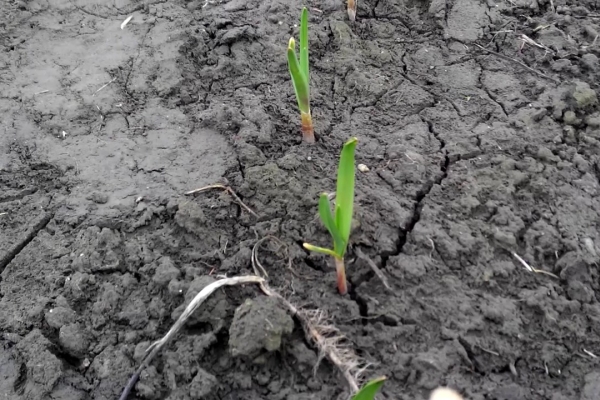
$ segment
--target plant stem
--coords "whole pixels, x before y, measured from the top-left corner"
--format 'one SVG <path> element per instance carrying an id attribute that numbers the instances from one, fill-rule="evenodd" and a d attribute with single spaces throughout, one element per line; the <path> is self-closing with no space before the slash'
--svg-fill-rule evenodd
<path id="1" fill-rule="evenodd" d="M 310 111 L 308 113 L 301 111 L 302 130 L 303 140 L 308 143 L 314 143 L 315 141 L 313 125 L 311 116 Z"/>
<path id="2" fill-rule="evenodd" d="M 356 0 L 347 0 L 347 10 L 350 21 L 354 22 L 356 17 L 357 6 L 356 2 L 358 1 Z"/>
<path id="3" fill-rule="evenodd" d="M 337 278 L 337 282 L 338 292 L 342 295 L 347 295 L 347 286 L 344 259 L 335 257 L 334 256 Z"/>

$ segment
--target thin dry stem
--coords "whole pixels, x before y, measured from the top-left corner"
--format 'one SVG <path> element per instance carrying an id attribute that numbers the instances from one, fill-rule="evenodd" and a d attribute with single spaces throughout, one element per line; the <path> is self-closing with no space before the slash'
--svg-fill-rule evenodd
<path id="1" fill-rule="evenodd" d="M 357 247 L 354 250 L 358 257 L 364 260 L 371 268 L 387 290 L 393 293 L 393 291 L 386 276 L 376 264 Z"/>
<path id="2" fill-rule="evenodd" d="M 323 312 L 318 310 L 312 311 L 300 310 L 293 304 L 278 293 L 270 288 L 267 283 L 264 281 L 258 284 L 264 294 L 278 299 L 300 323 L 308 340 L 314 343 L 319 351 L 319 360 L 325 357 L 341 372 L 350 389 L 351 393 L 355 393 L 359 391 L 358 376 L 362 370 L 358 368 L 361 363 L 352 349 L 347 347 L 341 346 L 344 338 L 337 329 L 333 325 L 326 323 Z M 253 268 L 256 275 L 261 276 L 261 272 L 265 270 L 257 259 L 257 244 L 253 248 L 251 258 Z"/>
<path id="3" fill-rule="evenodd" d="M 194 194 L 213 189 L 219 189 L 227 191 L 235 200 L 238 204 L 255 217 L 258 218 L 258 215 L 254 211 L 244 204 L 231 187 L 220 184 L 210 185 L 206 186 L 186 192 L 185 195 L 190 195 Z"/>
<path id="4" fill-rule="evenodd" d="M 185 309 L 182 314 L 163 338 L 151 344 L 146 351 L 146 355 L 140 366 L 129 381 L 119 399 L 126 400 L 130 392 L 133 388 L 143 370 L 153 359 L 158 353 L 176 334 L 185 324 L 188 319 L 201 304 L 213 293 L 221 287 L 239 285 L 251 283 L 262 285 L 265 279 L 255 276 L 243 276 L 241 277 L 236 277 L 221 279 L 208 285 L 199 292 Z"/>
<path id="5" fill-rule="evenodd" d="M 556 279 L 560 278 L 554 274 L 550 272 L 534 268 L 529 265 L 524 259 L 514 252 L 512 252 L 512 254 L 524 267 L 524 268 L 530 272 L 547 275 Z"/>
<path id="6" fill-rule="evenodd" d="M 548 79 L 558 83 L 558 81 L 554 78 L 547 75 L 528 66 L 522 62 L 519 61 L 515 59 L 499 53 L 489 50 L 482 46 L 477 44 L 474 44 L 475 46 L 484 51 L 488 53 L 504 59 L 510 61 L 511 61 L 521 66 L 529 71 L 546 79 Z"/>

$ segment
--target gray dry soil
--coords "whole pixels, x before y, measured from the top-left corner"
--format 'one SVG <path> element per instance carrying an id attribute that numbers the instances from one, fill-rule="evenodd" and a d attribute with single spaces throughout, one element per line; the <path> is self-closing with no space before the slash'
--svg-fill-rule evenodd
<path id="1" fill-rule="evenodd" d="M 261 237 L 273 235 L 287 244 L 294 273 L 287 266 L 285 249 L 266 241 L 258 254 L 276 288 L 301 307 L 324 310 L 359 355 L 373 364 L 366 376 L 386 374 L 389 378 L 380 399 L 424 399 L 436 385 L 451 385 L 473 400 L 600 399 L 600 116 L 596 94 L 600 80 L 600 1 L 592 0 L 359 0 L 357 23 L 348 22 L 343 1 L 310 0 L 312 104 L 318 142 L 313 147 L 301 144 L 299 116 L 287 70 L 285 51 L 289 37 L 296 34 L 301 3 L 284 0 L 105 1 L 95 0 L 4 0 L 0 8 L 0 399 L 117 399 L 148 344 L 164 335 L 189 299 L 217 275 L 251 274 L 250 250 Z M 312 374 L 318 356 L 296 322 L 255 287 L 221 289 L 142 375 L 130 399 L 336 399 L 344 390 L 343 380 L 326 361 Z M 319 192 L 335 190 L 335 168 L 341 144 L 351 136 L 358 136 L 357 160 L 371 169 L 357 174 L 356 225 L 347 261 L 350 295 L 338 296 L 330 259 L 303 251 L 302 240 L 328 246 L 329 239 L 315 212 Z M 185 197 L 185 191 L 216 183 L 228 183 L 259 218 L 243 210 L 228 193 L 216 189 Z M 387 276 L 394 291 L 388 292 L 356 249 L 374 261 Z M 535 268 L 551 274 L 528 272 L 514 254 Z M 123 30 L 120 25 L 131 14 L 133 18 Z"/>

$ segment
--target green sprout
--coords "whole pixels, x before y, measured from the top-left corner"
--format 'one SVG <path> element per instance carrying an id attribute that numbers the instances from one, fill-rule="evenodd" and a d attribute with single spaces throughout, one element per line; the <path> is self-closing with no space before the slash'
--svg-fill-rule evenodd
<path id="1" fill-rule="evenodd" d="M 308 143 L 314 143 L 315 139 L 310 107 L 310 83 L 308 53 L 308 9 L 304 7 L 301 14 L 300 33 L 300 54 L 299 58 L 297 57 L 294 37 L 290 38 L 287 50 L 288 65 L 296 97 L 301 114 L 303 140 Z"/>
<path id="2" fill-rule="evenodd" d="M 352 398 L 352 400 L 374 400 L 376 395 L 384 383 L 387 378 L 383 376 L 374 379 L 365 384 Z"/>
<path id="3" fill-rule="evenodd" d="M 308 250 L 332 256 L 335 262 L 337 278 L 337 285 L 339 293 L 343 295 L 347 294 L 347 286 L 344 261 L 344 255 L 346 251 L 350 235 L 352 222 L 353 212 L 355 177 L 355 159 L 354 154 L 357 143 L 357 138 L 352 138 L 345 143 L 341 152 L 338 169 L 335 209 L 335 216 L 332 215 L 330 201 L 327 193 L 321 193 L 319 201 L 319 212 L 320 218 L 332 237 L 334 246 L 333 250 L 331 249 L 314 246 L 304 242 L 303 247 Z"/>

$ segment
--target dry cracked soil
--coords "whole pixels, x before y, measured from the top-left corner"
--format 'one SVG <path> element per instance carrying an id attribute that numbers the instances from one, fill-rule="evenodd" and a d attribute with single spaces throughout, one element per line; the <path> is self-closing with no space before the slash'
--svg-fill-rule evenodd
<path id="1" fill-rule="evenodd" d="M 284 0 L 113 0 L 4 0 L 0 14 L 0 399 L 117 399 L 149 344 L 164 335 L 190 299 L 216 277 L 251 274 L 251 250 L 259 238 L 271 236 L 284 242 L 265 241 L 257 253 L 274 288 L 306 310 L 321 309 L 346 337 L 345 344 L 371 365 L 365 375 L 389 377 L 380 399 L 425 399 L 437 385 L 450 385 L 472 400 L 591 400 L 600 398 L 600 230 L 600 118 L 597 95 L 600 79 L 600 2 L 596 0 L 359 0 L 357 22 L 349 23 L 343 1 L 309 0 L 313 114 L 318 140 L 312 147 L 301 143 L 299 116 L 287 70 L 285 51 L 289 37 L 297 34 L 301 3 Z M 143 372 L 129 399 L 337 399 L 347 394 L 341 377 L 326 360 L 313 372 L 319 356 L 295 320 L 253 286 L 222 289 L 199 310 L 171 344 Z M 315 212 L 319 192 L 335 190 L 335 169 L 340 147 L 350 136 L 358 136 L 357 161 L 370 169 L 357 175 L 356 222 L 347 259 L 350 295 L 337 295 L 331 260 L 302 250 L 303 240 L 325 246 L 330 241 Z M 217 189 L 186 196 L 185 191 L 217 183 L 229 185 L 258 217 L 247 212 L 229 193 Z M 387 275 L 391 290 L 387 290 L 369 265 L 367 257 Z"/>

